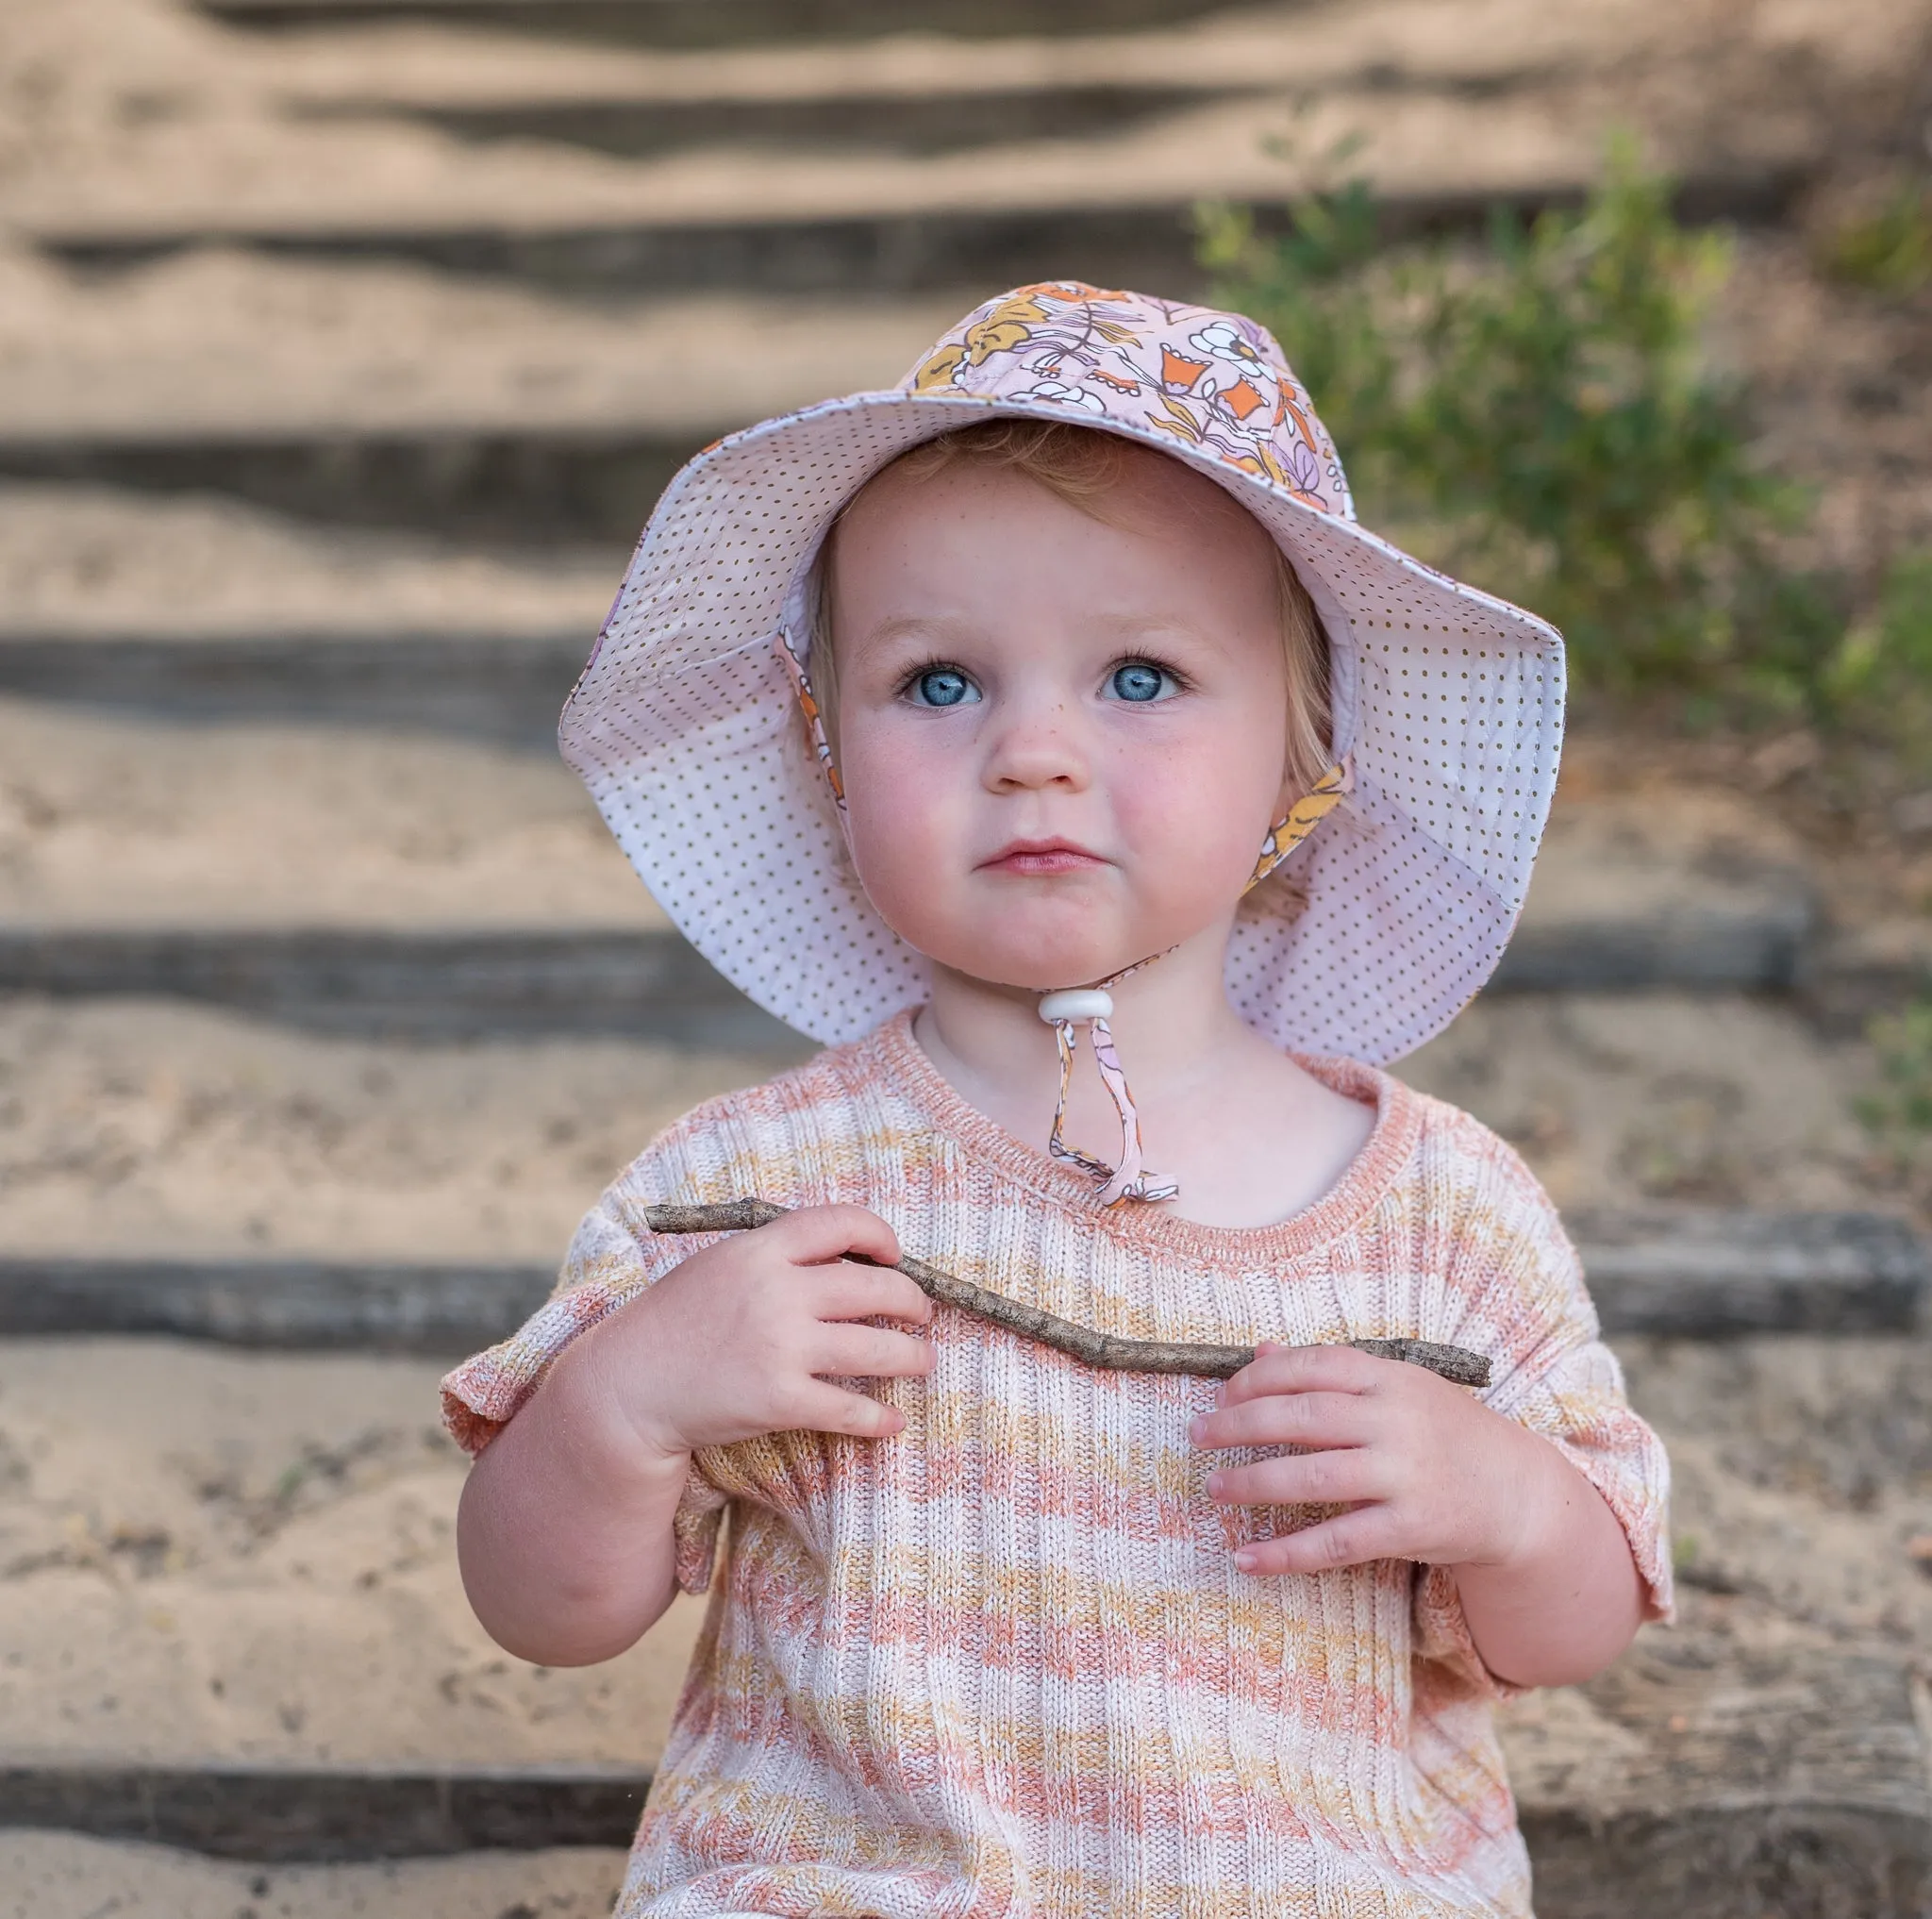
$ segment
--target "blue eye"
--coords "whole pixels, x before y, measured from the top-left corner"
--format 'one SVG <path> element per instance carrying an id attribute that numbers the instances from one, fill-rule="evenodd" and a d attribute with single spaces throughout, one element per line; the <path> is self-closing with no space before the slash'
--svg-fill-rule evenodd
<path id="1" fill-rule="evenodd" d="M 1112 693 L 1119 700 L 1135 703 L 1147 703 L 1158 699 L 1170 676 L 1160 669 L 1145 661 L 1130 661 L 1114 670 L 1110 683 Z"/>
<path id="2" fill-rule="evenodd" d="M 941 667 L 928 670 L 920 675 L 911 689 L 916 703 L 937 708 L 947 708 L 978 700 L 978 690 L 965 674 L 956 668 Z"/>

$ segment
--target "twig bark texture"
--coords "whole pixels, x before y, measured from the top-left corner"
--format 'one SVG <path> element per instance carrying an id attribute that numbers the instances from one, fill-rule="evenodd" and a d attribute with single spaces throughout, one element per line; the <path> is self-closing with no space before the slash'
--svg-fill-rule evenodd
<path id="1" fill-rule="evenodd" d="M 908 1256 L 896 1266 L 934 1301 L 972 1313 L 1004 1329 L 1101 1369 L 1226 1378 L 1244 1368 L 1257 1356 L 1253 1347 L 1134 1340 L 1105 1334 L 977 1286 L 924 1260 Z M 655 1233 L 678 1234 L 757 1229 L 781 1217 L 787 1209 L 749 1196 L 717 1205 L 662 1204 L 645 1209 L 645 1221 Z M 1457 1384 L 1483 1388 L 1491 1382 L 1489 1358 L 1461 1347 L 1417 1339 L 1357 1339 L 1344 1343 L 1371 1355 L 1419 1365 Z"/>

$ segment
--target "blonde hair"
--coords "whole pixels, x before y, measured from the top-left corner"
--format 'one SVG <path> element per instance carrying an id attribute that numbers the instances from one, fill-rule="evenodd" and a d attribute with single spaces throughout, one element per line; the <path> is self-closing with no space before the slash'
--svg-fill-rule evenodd
<path id="1" fill-rule="evenodd" d="M 1096 520 L 1112 523 L 1108 505 L 1135 459 L 1163 457 L 1107 431 L 1075 425 L 1005 418 L 958 428 L 912 448 L 874 476 L 867 489 L 890 474 L 921 483 L 962 465 L 1008 470 L 1029 478 L 1070 506 Z M 1331 764 L 1330 660 L 1326 638 L 1312 602 L 1291 563 L 1273 539 L 1288 695 L 1286 768 L 1291 787 L 1305 793 Z M 862 488 L 833 520 L 809 581 L 810 640 L 808 665 L 812 687 L 836 758 L 838 675 L 830 612 L 838 526 L 867 488 Z M 1228 511 L 1244 511 L 1233 499 L 1225 500 Z"/>

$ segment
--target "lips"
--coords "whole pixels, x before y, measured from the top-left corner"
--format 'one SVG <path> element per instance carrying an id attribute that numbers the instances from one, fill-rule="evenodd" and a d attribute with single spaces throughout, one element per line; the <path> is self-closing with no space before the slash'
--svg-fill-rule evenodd
<path id="1" fill-rule="evenodd" d="M 1108 863 L 1099 856 L 1071 841 L 1057 839 L 1012 841 L 991 859 L 981 863 L 980 870 L 1026 876 L 1050 876 L 1100 869 Z"/>

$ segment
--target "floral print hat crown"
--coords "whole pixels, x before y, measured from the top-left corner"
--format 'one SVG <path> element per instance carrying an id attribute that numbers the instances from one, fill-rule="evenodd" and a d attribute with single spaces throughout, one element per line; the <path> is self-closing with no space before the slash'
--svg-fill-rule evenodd
<path id="1" fill-rule="evenodd" d="M 1533 615 L 1436 573 L 1359 526 L 1335 447 L 1271 335 L 1241 315 L 1068 281 L 1017 289 L 974 309 L 894 388 L 827 401 L 728 436 L 691 460 L 663 493 L 558 729 L 560 745 L 646 885 L 700 953 L 755 1001 L 816 1040 L 851 1040 L 927 996 L 926 963 L 879 919 L 858 882 L 836 810 L 819 797 L 837 777 L 811 697 L 808 581 L 829 526 L 864 482 L 911 446 L 992 416 L 1083 424 L 1169 453 L 1220 484 L 1263 523 L 1309 591 L 1330 646 L 1334 767 L 1269 837 L 1255 876 L 1291 860 L 1299 899 L 1256 893 L 1229 945 L 1229 997 L 1252 1026 L 1281 1046 L 1387 1063 L 1441 1031 L 1492 972 L 1521 909 L 1556 781 L 1565 683 L 1560 637 Z M 1104 1197 L 1164 1195 L 1143 1169 L 1122 1078 L 1123 1154 L 1114 1167 L 1054 1143 L 1107 1182 Z M 1057 1019 L 1066 1080 L 1074 1019 L 1089 1023 L 1110 1087 L 1119 1066 L 1091 996 Z M 801 749 L 792 715 L 801 702 L 813 725 L 813 750 Z"/>

